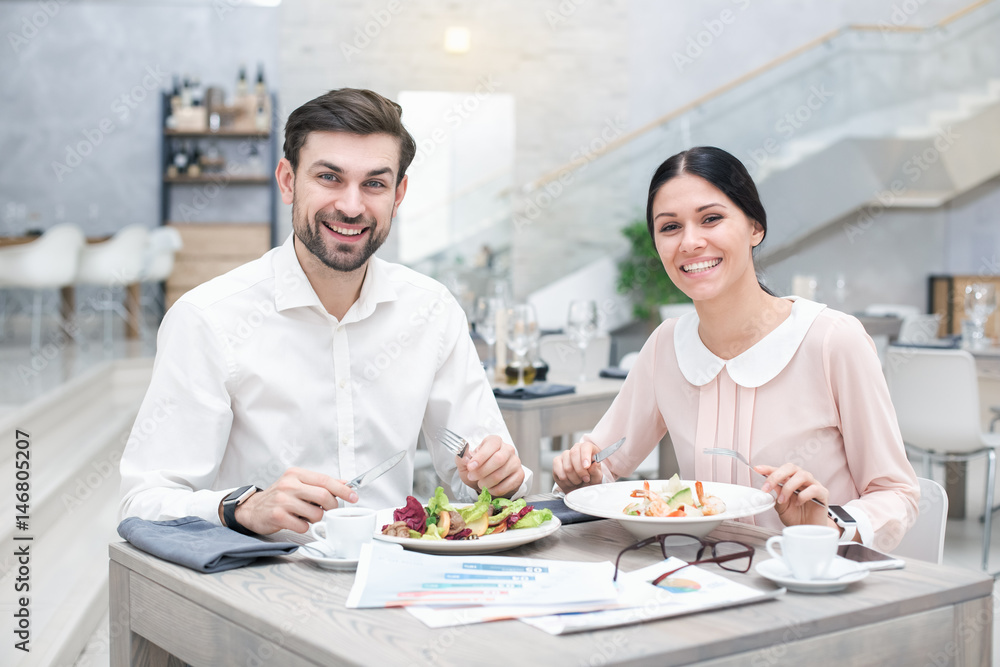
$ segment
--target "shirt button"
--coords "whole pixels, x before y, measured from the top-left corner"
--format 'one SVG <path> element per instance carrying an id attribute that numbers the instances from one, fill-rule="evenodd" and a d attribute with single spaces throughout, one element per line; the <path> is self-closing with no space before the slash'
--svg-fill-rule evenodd
<path id="1" fill-rule="evenodd" d="M 346 388 L 348 384 L 346 379 L 341 379 L 339 383 L 339 386 L 342 388 Z"/>
<path id="2" fill-rule="evenodd" d="M 347 435 L 343 435 L 345 436 L 342 436 L 341 441 L 342 444 L 347 445 L 349 442 L 349 438 Z"/>

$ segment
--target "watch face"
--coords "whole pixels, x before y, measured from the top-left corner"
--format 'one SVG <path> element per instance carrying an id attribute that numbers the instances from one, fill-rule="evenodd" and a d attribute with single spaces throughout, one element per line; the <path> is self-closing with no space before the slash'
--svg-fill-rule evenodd
<path id="1" fill-rule="evenodd" d="M 828 506 L 831 513 L 835 515 L 836 519 L 844 523 L 855 523 L 854 519 L 842 506 L 835 505 Z"/>
<path id="2" fill-rule="evenodd" d="M 235 490 L 225 497 L 223 503 L 231 503 L 235 502 L 237 505 L 241 503 L 256 491 L 256 487 L 252 485 L 248 485 Z"/>

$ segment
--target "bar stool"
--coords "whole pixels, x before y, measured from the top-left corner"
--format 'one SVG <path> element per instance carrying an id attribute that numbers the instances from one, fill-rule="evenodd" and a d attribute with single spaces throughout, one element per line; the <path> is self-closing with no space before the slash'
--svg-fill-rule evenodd
<path id="1" fill-rule="evenodd" d="M 112 313 L 116 313 L 124 320 L 128 321 L 128 312 L 115 295 L 126 287 L 139 282 L 143 273 L 145 249 L 149 232 L 145 226 L 134 224 L 122 228 L 110 239 L 104 242 L 85 246 L 81 252 L 80 266 L 76 284 L 101 287 L 100 297 L 89 301 L 90 306 L 104 313 L 104 345 L 109 348 L 112 343 Z"/>
<path id="2" fill-rule="evenodd" d="M 27 289 L 33 291 L 31 339 L 31 350 L 41 349 L 41 333 L 43 297 L 46 290 L 56 290 L 73 285 L 77 276 L 81 250 L 85 242 L 83 233 L 77 225 L 67 223 L 54 226 L 36 240 L 29 243 L 0 249 L 0 287 Z M 5 304 L 0 300 L 0 310 L 5 310 Z M 6 319 L 0 314 L 0 323 Z"/>

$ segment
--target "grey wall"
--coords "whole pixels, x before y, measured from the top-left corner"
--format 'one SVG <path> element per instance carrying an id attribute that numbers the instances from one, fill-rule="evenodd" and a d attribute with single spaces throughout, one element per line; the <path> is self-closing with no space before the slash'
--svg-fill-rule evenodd
<path id="1" fill-rule="evenodd" d="M 286 0 L 276 9 L 252 7 L 236 1 L 146 2 L 139 4 L 82 0 L 61 5 L 53 16 L 40 16 L 37 2 L 0 2 L 0 82 L 7 93 L 0 100 L 0 144 L 7 159 L 0 163 L 0 233 L 18 233 L 64 220 L 78 222 L 92 234 L 110 233 L 130 221 L 152 225 L 157 221 L 159 112 L 153 95 L 139 101 L 148 72 L 200 74 L 202 81 L 232 86 L 239 63 L 264 62 L 270 82 L 280 84 L 281 124 L 288 110 L 329 89 L 341 86 L 368 86 L 393 98 L 401 90 L 473 91 L 487 81 L 516 97 L 517 124 L 515 182 L 523 184 L 566 162 L 609 127 L 631 130 L 798 46 L 849 23 L 927 25 L 970 3 L 966 0 L 941 0 L 906 4 L 917 11 L 901 16 L 896 0 L 764 3 L 757 0 L 665 1 L 508 0 L 488 3 L 465 0 Z M 996 246 L 992 213 L 999 197 L 995 184 L 975 190 L 941 211 L 895 210 L 865 235 L 864 248 L 848 247 L 834 226 L 802 247 L 801 253 L 767 268 L 779 290 L 796 273 L 815 272 L 823 283 L 827 274 L 845 273 L 850 299 L 922 303 L 925 275 L 938 271 L 977 271 L 976 248 Z M 562 275 L 576 254 L 614 255 L 624 248 L 616 229 L 643 207 L 632 175 L 626 184 L 610 176 L 591 197 L 615 201 L 616 218 L 583 221 L 588 208 L 581 199 L 581 225 L 546 226 L 544 217 L 512 234 L 517 292 Z M 734 18 L 691 63 L 679 68 L 672 56 L 728 9 Z M 98 131 L 102 140 L 60 181 L 52 164 Z M 445 27 L 463 25 L 472 32 L 472 50 L 466 55 L 445 54 L 441 46 Z M 260 206 L 235 189 L 217 200 L 235 218 Z M 288 230 L 288 207 L 282 207 L 283 229 Z M 115 102 L 128 95 L 135 109 Z M 99 132 L 101 122 L 114 124 L 111 132 Z M 383 255 L 393 258 L 391 240 Z"/>
<path id="2" fill-rule="evenodd" d="M 272 86 L 277 82 L 277 9 L 244 6 L 236 2 L 195 3 L 78 1 L 65 3 L 0 2 L 0 89 L 5 90 L 0 107 L 0 145 L 5 159 L 0 164 L 0 234 L 17 234 L 63 222 L 79 223 L 89 235 L 109 234 L 129 223 L 156 225 L 159 217 L 160 123 L 159 91 L 172 87 L 171 75 L 198 75 L 204 85 L 222 85 L 231 96 L 240 63 L 246 62 L 254 71 L 261 61 Z M 247 196 L 234 190 L 223 194 L 215 204 L 234 219 L 268 219 L 260 199 L 247 203 Z"/>

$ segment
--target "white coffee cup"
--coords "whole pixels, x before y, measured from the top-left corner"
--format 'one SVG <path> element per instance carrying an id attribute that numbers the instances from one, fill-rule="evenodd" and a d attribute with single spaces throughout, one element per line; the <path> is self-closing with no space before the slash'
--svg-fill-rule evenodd
<path id="1" fill-rule="evenodd" d="M 358 560 L 362 546 L 373 539 L 376 513 L 373 509 L 354 507 L 341 507 L 326 511 L 322 520 L 309 526 L 308 534 L 318 540 L 325 541 L 334 557 L 347 560 Z"/>
<path id="2" fill-rule="evenodd" d="M 766 548 L 772 557 L 782 560 L 791 572 L 794 578 L 801 580 L 810 580 L 820 578 L 826 573 L 836 553 L 839 539 L 838 531 L 829 526 L 811 525 L 797 525 L 784 528 L 782 535 L 769 538 L 766 543 Z M 775 549 L 780 544 L 780 552 Z"/>

